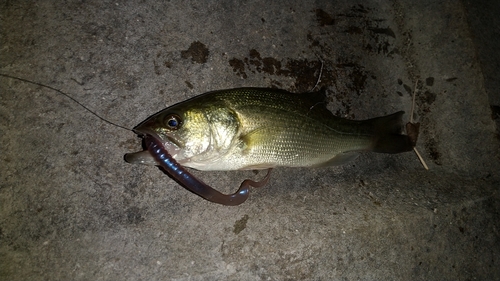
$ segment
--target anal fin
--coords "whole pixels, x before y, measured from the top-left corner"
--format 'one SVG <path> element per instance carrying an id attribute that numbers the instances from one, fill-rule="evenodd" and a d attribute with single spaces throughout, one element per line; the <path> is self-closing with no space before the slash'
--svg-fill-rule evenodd
<path id="1" fill-rule="evenodd" d="M 311 167 L 324 167 L 331 166 L 342 165 L 355 159 L 359 156 L 359 153 L 353 152 L 349 152 L 347 153 L 343 153 L 339 154 L 327 161 L 319 164 L 314 165 Z"/>

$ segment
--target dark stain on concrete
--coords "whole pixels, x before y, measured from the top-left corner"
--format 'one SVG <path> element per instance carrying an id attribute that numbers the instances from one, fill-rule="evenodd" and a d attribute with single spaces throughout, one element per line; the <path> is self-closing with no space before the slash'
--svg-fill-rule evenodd
<path id="1" fill-rule="evenodd" d="M 386 28 L 369 28 L 367 29 L 377 34 L 380 34 L 392 37 L 392 38 L 396 38 L 396 36 L 392 29 L 388 27 Z"/>
<path id="2" fill-rule="evenodd" d="M 233 69 L 236 74 L 243 78 L 248 78 L 246 70 L 255 73 L 262 73 L 270 75 L 289 77 L 295 79 L 294 87 L 290 91 L 305 92 L 311 90 L 318 80 L 322 62 L 318 60 L 310 60 L 304 59 L 296 60 L 294 59 L 282 60 L 272 57 L 262 57 L 256 49 L 250 49 L 248 57 L 243 59 L 235 58 L 229 60 L 229 64 Z M 326 70 L 323 70 L 323 74 L 321 78 L 321 82 L 332 82 L 332 75 L 326 75 Z"/>
<path id="3" fill-rule="evenodd" d="M 427 78 L 426 79 L 426 85 L 430 87 L 433 86 L 434 82 L 434 77 L 429 77 Z"/>
<path id="4" fill-rule="evenodd" d="M 154 71 L 156 75 L 161 75 L 160 67 L 159 66 L 156 62 L 157 61 L 153 61 L 154 67 Z"/>
<path id="5" fill-rule="evenodd" d="M 230 60 L 229 59 L 229 64 L 233 69 L 234 72 L 236 72 L 236 74 L 245 79 L 248 77 L 246 73 L 245 72 L 245 65 L 243 61 L 239 59 L 235 58 L 234 58 Z"/>
<path id="6" fill-rule="evenodd" d="M 421 96 L 421 101 L 429 105 L 433 104 L 436 99 L 437 95 L 437 94 L 434 93 L 429 91 L 425 91 L 422 97 Z"/>
<path id="7" fill-rule="evenodd" d="M 403 86 L 407 93 L 411 95 L 413 94 L 413 90 L 412 87 L 406 84 L 403 85 Z"/>
<path id="8" fill-rule="evenodd" d="M 209 51 L 207 47 L 202 43 L 198 41 L 194 41 L 190 46 L 188 49 L 189 50 L 181 51 L 181 57 L 185 59 L 191 58 L 192 61 L 200 64 L 205 63 L 207 62 L 208 54 L 209 56 Z"/>
<path id="9" fill-rule="evenodd" d="M 315 11 L 318 24 L 321 26 L 333 25 L 335 22 L 334 18 L 329 14 L 321 9 L 316 9 Z"/>
<path id="10" fill-rule="evenodd" d="M 262 59 L 263 64 L 263 68 L 260 70 L 271 75 L 288 75 L 287 71 L 282 69 L 281 66 L 281 62 L 278 60 L 274 58 L 270 57 L 265 57 L 267 58 Z"/>
<path id="11" fill-rule="evenodd" d="M 372 10 L 366 8 L 362 5 L 351 6 L 351 9 L 346 13 L 340 13 L 336 15 L 339 22 L 347 22 L 348 27 L 343 31 L 348 34 L 363 36 L 365 37 L 363 49 L 371 53 L 382 54 L 391 57 L 395 54 L 399 54 L 399 50 L 394 45 L 394 39 L 396 38 L 396 34 L 391 27 L 386 25 L 387 19 L 374 18 L 370 15 Z"/>
<path id="12" fill-rule="evenodd" d="M 359 13 L 363 13 L 365 14 L 369 12 L 370 11 L 361 4 L 359 4 L 356 6 L 351 7 L 351 11 L 354 12 Z"/>
<path id="13" fill-rule="evenodd" d="M 345 31 L 346 33 L 351 34 L 362 34 L 363 32 L 364 31 L 360 28 L 355 26 L 349 26 Z"/>
<path id="14" fill-rule="evenodd" d="M 429 155 L 435 164 L 439 165 L 443 165 L 442 164 L 440 160 L 441 154 L 438 150 L 437 147 L 437 141 L 433 138 L 432 138 L 428 140 L 426 144 L 426 150 L 428 151 Z"/>
<path id="15" fill-rule="evenodd" d="M 246 225 L 249 218 L 249 216 L 245 214 L 243 217 L 235 222 L 233 231 L 236 235 L 238 234 L 246 228 Z"/>
<path id="16" fill-rule="evenodd" d="M 132 207 L 126 210 L 126 212 L 127 222 L 130 224 L 137 224 L 145 220 L 144 219 L 142 216 L 140 209 L 137 207 Z"/>

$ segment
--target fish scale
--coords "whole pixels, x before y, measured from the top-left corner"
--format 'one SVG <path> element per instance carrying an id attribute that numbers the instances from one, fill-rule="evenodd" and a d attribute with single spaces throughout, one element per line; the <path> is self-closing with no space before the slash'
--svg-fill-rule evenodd
<path id="1" fill-rule="evenodd" d="M 281 118 L 286 115 L 280 113 L 274 118 L 268 118 L 264 124 L 253 124 L 260 129 L 258 137 L 254 137 L 249 145 L 251 152 L 245 157 L 246 161 L 245 166 L 266 168 L 280 166 L 301 167 L 316 166 L 333 158 L 339 154 L 350 151 L 367 149 L 371 144 L 371 137 L 368 136 L 363 138 L 354 135 L 342 134 L 317 121 L 310 119 L 305 120 L 291 117 L 300 117 L 287 114 L 285 118 Z M 249 121 L 242 123 L 250 123 L 255 112 L 248 117 Z M 265 113 L 263 109 L 259 114 L 265 114 L 269 117 L 272 113 Z M 238 158 L 238 154 L 232 156 Z"/>

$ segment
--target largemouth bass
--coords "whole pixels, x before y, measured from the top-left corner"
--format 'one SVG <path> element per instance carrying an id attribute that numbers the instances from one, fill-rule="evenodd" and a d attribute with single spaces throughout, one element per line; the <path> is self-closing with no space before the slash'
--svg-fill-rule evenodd
<path id="1" fill-rule="evenodd" d="M 362 121 L 348 120 L 334 116 L 326 107 L 324 92 L 296 94 L 282 90 L 263 88 L 239 88 L 211 92 L 200 95 L 167 108 L 152 116 L 133 129 L 137 134 L 152 137 L 164 146 L 167 151 L 180 165 L 204 171 L 217 170 L 251 170 L 272 168 L 281 166 L 292 167 L 319 167 L 343 164 L 355 158 L 360 151 L 369 151 L 385 153 L 398 153 L 412 150 L 412 142 L 408 136 L 401 134 L 403 111 L 386 116 Z M 147 151 L 125 155 L 126 162 L 158 165 L 157 160 Z"/>
<path id="2" fill-rule="evenodd" d="M 398 153 L 412 150 L 414 144 L 409 137 L 401 134 L 403 111 L 386 116 L 362 121 L 348 120 L 334 116 L 326 107 L 324 91 L 298 95 L 282 90 L 262 88 L 240 88 L 206 93 L 167 108 L 152 116 L 134 128 L 134 132 L 143 136 L 147 150 L 124 155 L 127 162 L 156 165 L 161 167 L 186 188 L 209 201 L 225 205 L 239 205 L 248 198 L 250 187 L 263 187 L 269 179 L 271 169 L 278 166 L 299 167 L 318 167 L 342 164 L 356 157 L 359 151 L 370 151 L 386 153 Z M 269 169 L 265 178 L 259 182 L 246 179 L 235 193 L 227 195 L 223 194 L 199 180 L 187 171 L 184 167 L 207 171 L 214 170 L 228 170 Z"/>

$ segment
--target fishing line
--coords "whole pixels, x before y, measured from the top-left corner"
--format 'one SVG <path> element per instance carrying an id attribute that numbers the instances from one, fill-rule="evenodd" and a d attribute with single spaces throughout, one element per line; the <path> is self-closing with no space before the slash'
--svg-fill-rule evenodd
<path id="1" fill-rule="evenodd" d="M 36 82 L 21 78 L 5 74 L 0 73 L 0 76 L 20 81 L 34 85 L 49 89 L 58 93 L 68 98 L 101 120 L 107 123 L 116 127 L 124 129 L 128 131 L 132 131 L 133 130 L 123 126 L 122 126 L 106 119 L 102 117 L 94 111 L 90 109 L 86 106 L 68 94 L 67 94 L 60 90 L 53 87 Z"/>

